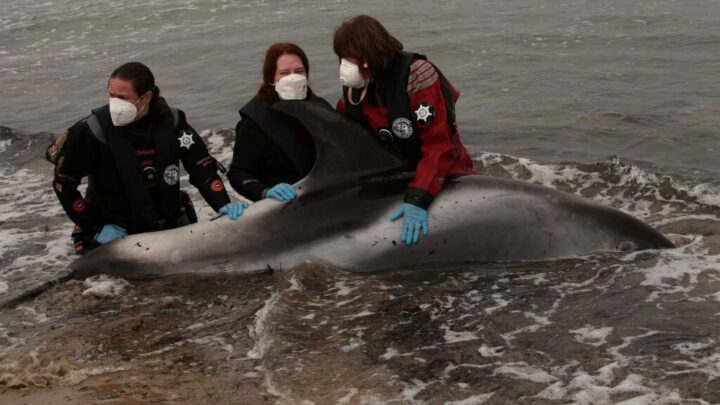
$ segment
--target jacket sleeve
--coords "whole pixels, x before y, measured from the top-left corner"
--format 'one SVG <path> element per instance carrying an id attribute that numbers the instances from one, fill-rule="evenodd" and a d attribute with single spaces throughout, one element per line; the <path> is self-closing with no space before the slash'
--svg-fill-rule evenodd
<path id="1" fill-rule="evenodd" d="M 180 111 L 180 117 L 177 132 L 178 137 L 186 136 L 191 136 L 192 142 L 188 142 L 189 147 L 179 146 L 179 155 L 185 169 L 189 175 L 189 180 L 192 185 L 197 188 L 200 193 L 205 200 L 216 212 L 230 201 L 223 182 L 218 174 L 218 164 L 214 157 L 210 155 L 202 139 L 192 127 L 187 122 L 184 112 Z"/>
<path id="2" fill-rule="evenodd" d="M 253 201 L 257 201 L 263 198 L 263 192 L 267 189 L 267 185 L 255 177 L 252 173 L 257 173 L 260 168 L 263 157 L 262 149 L 263 141 L 262 136 L 259 136 L 261 129 L 249 118 L 243 116 L 236 126 L 236 134 L 233 157 L 227 176 L 233 188 L 240 194 Z"/>
<path id="3" fill-rule="evenodd" d="M 94 160 L 97 155 L 94 143 L 98 142 L 91 133 L 84 120 L 74 125 L 58 138 L 53 146 L 58 148 L 58 152 L 53 181 L 53 188 L 58 199 L 69 218 L 87 234 L 94 234 L 102 225 L 87 204 L 78 189 L 82 178 L 88 176 L 94 166 Z"/>
<path id="4" fill-rule="evenodd" d="M 447 110 L 441 84 L 437 72 L 431 63 L 424 60 L 417 60 L 411 65 L 408 80 L 408 92 L 410 100 L 411 113 L 421 141 L 421 158 L 417 165 L 414 179 L 409 184 L 404 201 L 427 209 L 440 191 L 455 159 L 452 135 L 454 131 L 447 122 Z M 453 98 L 457 98 L 456 91 Z"/>

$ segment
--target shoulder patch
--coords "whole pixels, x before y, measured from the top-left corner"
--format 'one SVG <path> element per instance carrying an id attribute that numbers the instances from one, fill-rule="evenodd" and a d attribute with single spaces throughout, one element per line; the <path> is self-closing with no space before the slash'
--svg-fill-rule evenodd
<path id="1" fill-rule="evenodd" d="M 421 103 L 414 111 L 416 122 L 421 125 L 426 125 L 432 123 L 434 119 L 435 113 L 434 107 L 428 103 Z"/>
<path id="2" fill-rule="evenodd" d="M 418 59 L 411 64 L 409 73 L 407 91 L 410 96 L 418 91 L 431 86 L 438 81 L 438 73 L 432 64 L 426 60 Z"/>
<path id="3" fill-rule="evenodd" d="M 53 164 L 57 165 L 60 159 L 60 153 L 66 140 L 68 136 L 68 132 L 67 130 L 60 135 L 59 135 L 47 149 L 46 152 L 46 160 Z"/>
<path id="4" fill-rule="evenodd" d="M 195 143 L 193 139 L 193 133 L 189 131 L 183 131 L 182 130 L 181 135 L 178 139 L 180 145 L 179 147 L 188 149 L 189 151 L 191 146 Z"/>

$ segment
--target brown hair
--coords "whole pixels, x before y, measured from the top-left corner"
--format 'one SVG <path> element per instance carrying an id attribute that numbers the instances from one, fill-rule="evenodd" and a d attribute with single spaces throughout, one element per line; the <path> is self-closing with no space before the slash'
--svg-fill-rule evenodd
<path id="1" fill-rule="evenodd" d="M 160 90 L 155 84 L 154 76 L 149 68 L 145 65 L 139 62 L 128 62 L 115 69 L 110 75 L 110 79 L 117 78 L 131 82 L 134 91 L 138 98 L 148 91 L 152 91 L 153 95 L 151 101 L 156 100 L 160 94 Z"/>
<path id="2" fill-rule="evenodd" d="M 279 97 L 273 85 L 275 73 L 277 69 L 277 61 L 282 55 L 291 54 L 298 56 L 301 60 L 306 72 L 309 78 L 309 62 L 305 53 L 298 45 L 291 43 L 276 43 L 269 47 L 266 52 L 263 67 L 263 81 L 257 94 L 260 99 L 270 101 L 277 101 Z"/>
<path id="3" fill-rule="evenodd" d="M 393 60 L 403 50 L 403 44 L 389 33 L 379 21 L 372 17 L 365 15 L 359 15 L 346 20 L 335 30 L 333 44 L 334 51 L 339 58 L 355 58 L 358 62 L 361 73 L 374 79 L 379 79 L 390 66 Z M 362 66 L 367 63 L 367 67 Z"/>

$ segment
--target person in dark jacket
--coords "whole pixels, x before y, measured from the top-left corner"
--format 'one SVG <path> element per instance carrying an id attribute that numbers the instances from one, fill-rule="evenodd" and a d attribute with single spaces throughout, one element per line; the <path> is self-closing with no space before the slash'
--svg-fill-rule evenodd
<path id="1" fill-rule="evenodd" d="M 389 149 L 402 157 L 415 168 L 415 177 L 408 185 L 404 198 L 404 204 L 390 216 L 392 221 L 404 217 L 401 239 L 408 245 L 418 242 L 420 236 L 428 233 L 428 208 L 448 178 L 474 173 L 472 159 L 460 140 L 455 120 L 455 102 L 459 96 L 458 92 L 437 67 L 420 54 L 404 52 L 402 43 L 387 32 L 380 22 L 370 16 L 360 15 L 347 20 L 337 28 L 334 34 L 334 50 L 340 61 L 339 73 L 343 88 L 343 97 L 338 101 L 337 110 L 365 127 L 378 137 Z"/>
<path id="2" fill-rule="evenodd" d="M 77 122 L 55 141 L 48 150 L 48 159 L 55 164 L 54 189 L 59 201 L 70 218 L 76 225 L 73 235 L 76 253 L 82 254 L 93 248 L 130 234 L 174 228 L 198 221 L 188 195 L 179 189 L 179 160 L 190 175 L 189 179 L 212 208 L 234 220 L 240 216 L 248 203 L 231 201 L 217 172 L 218 165 L 195 130 L 187 123 L 184 112 L 169 106 L 161 96 L 150 68 L 138 62 L 131 62 L 118 67 L 111 75 L 108 83 L 109 103 L 92 111 L 91 115 Z M 84 198 L 77 189 L 83 177 L 88 177 L 88 187 Z"/>
<path id="3" fill-rule="evenodd" d="M 241 118 L 237 124 L 233 158 L 227 176 L 234 189 L 243 196 L 253 201 L 269 198 L 285 201 L 293 200 L 297 195 L 297 191 L 292 185 L 307 175 L 315 161 L 315 146 L 309 134 L 297 120 L 272 109 L 272 105 L 279 100 L 303 100 L 324 104 L 331 108 L 325 100 L 313 94 L 307 83 L 309 74 L 309 63 L 305 52 L 297 45 L 290 43 L 275 43 L 266 52 L 263 67 L 263 81 L 256 96 L 239 110 Z"/>

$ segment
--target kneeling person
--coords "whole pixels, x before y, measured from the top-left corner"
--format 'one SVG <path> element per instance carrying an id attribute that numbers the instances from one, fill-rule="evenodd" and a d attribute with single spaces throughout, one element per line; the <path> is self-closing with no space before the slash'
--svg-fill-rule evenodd
<path id="1" fill-rule="evenodd" d="M 263 81 L 256 96 L 239 111 L 241 118 L 237 124 L 233 158 L 227 176 L 231 184 L 238 193 L 254 202 L 269 197 L 283 202 L 296 199 L 297 191 L 292 185 L 307 175 L 315 162 L 315 144 L 306 129 L 295 119 L 272 109 L 273 104 L 281 100 L 304 100 L 321 104 L 331 108 L 325 100 L 315 95 L 308 85 L 309 61 L 304 51 L 294 43 L 276 43 L 266 50 L 263 66 Z"/>
<path id="2" fill-rule="evenodd" d="M 112 73 L 108 82 L 109 104 L 93 110 L 91 115 L 73 125 L 48 149 L 48 159 L 55 164 L 54 189 L 66 213 L 76 225 L 73 235 L 76 253 L 81 254 L 93 248 L 130 234 L 174 228 L 196 222 L 197 218 L 189 196 L 179 188 L 179 160 L 190 175 L 190 181 L 212 208 L 234 220 L 240 216 L 247 204 L 243 202 L 231 202 L 217 171 L 219 166 L 215 159 L 209 154 L 203 141 L 188 123 L 182 111 L 169 106 L 161 96 L 150 69 L 137 61 L 121 65 Z M 77 189 L 82 178 L 88 176 L 87 192 L 84 199 Z"/>

